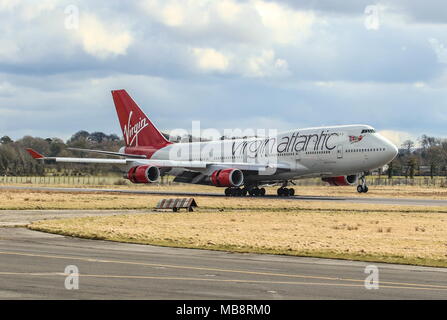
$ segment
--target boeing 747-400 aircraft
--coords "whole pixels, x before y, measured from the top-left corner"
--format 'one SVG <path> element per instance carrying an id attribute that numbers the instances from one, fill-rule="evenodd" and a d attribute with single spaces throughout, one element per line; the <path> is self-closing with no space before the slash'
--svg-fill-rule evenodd
<path id="1" fill-rule="evenodd" d="M 296 193 L 293 188 L 286 188 L 294 179 L 320 177 L 331 185 L 336 186 L 358 185 L 357 192 L 368 192 L 364 173 L 384 166 L 393 160 L 399 152 L 396 146 L 375 131 L 373 127 L 366 125 L 349 125 L 298 129 L 278 134 L 274 136 L 212 141 L 208 142 L 172 143 L 165 138 L 128 94 L 125 90 L 113 90 L 112 94 L 126 145 L 117 152 L 85 149 L 76 149 L 80 151 L 101 153 L 121 158 L 84 158 L 46 157 L 31 149 L 27 149 L 33 158 L 47 162 L 102 163 L 123 165 L 126 171 L 125 177 L 134 183 L 154 183 L 163 175 L 175 175 L 175 182 L 209 185 L 225 188 L 226 196 L 265 196 L 265 185 L 275 184 L 282 185 L 277 191 L 278 196 L 292 196 Z"/>

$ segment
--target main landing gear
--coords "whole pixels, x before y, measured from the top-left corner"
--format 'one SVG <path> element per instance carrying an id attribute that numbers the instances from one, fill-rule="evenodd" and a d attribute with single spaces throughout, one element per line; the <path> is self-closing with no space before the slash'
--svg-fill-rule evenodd
<path id="1" fill-rule="evenodd" d="M 361 175 L 360 181 L 361 179 L 361 183 L 362 184 L 358 185 L 357 189 L 358 193 L 367 193 L 369 189 L 368 188 L 367 184 L 366 183 L 366 179 L 364 174 L 362 177 Z"/>
<path id="2" fill-rule="evenodd" d="M 277 195 L 281 197 L 282 196 L 286 197 L 290 196 L 294 196 L 295 194 L 295 190 L 292 188 L 287 188 L 289 181 L 284 181 L 282 185 L 277 191 Z M 293 181 L 290 181 L 290 183 L 294 184 Z"/>
<path id="3" fill-rule="evenodd" d="M 277 195 L 281 197 L 282 196 L 286 196 L 284 197 L 290 196 L 294 196 L 295 194 L 295 190 L 292 188 L 291 188 L 282 187 L 277 190 Z"/>
<path id="4" fill-rule="evenodd" d="M 225 195 L 228 196 L 246 196 L 247 194 L 251 196 L 263 196 L 266 194 L 266 190 L 263 188 L 254 187 L 249 189 L 245 187 L 243 188 L 236 188 L 232 187 L 230 188 L 226 188 L 225 191 Z"/>
<path id="5" fill-rule="evenodd" d="M 250 189 L 248 192 L 249 195 L 252 196 L 265 196 L 266 192 L 265 188 L 260 188 L 257 187 Z"/>
<path id="6" fill-rule="evenodd" d="M 260 188 L 257 186 L 250 185 L 252 186 L 236 187 L 229 187 L 225 189 L 225 195 L 232 197 L 243 197 L 248 195 L 256 197 L 257 196 L 265 196 L 266 192 L 265 188 Z M 295 190 L 292 188 L 287 188 L 289 182 L 294 184 L 293 181 L 284 181 L 281 187 L 277 191 L 278 196 L 283 197 L 295 196 Z"/>

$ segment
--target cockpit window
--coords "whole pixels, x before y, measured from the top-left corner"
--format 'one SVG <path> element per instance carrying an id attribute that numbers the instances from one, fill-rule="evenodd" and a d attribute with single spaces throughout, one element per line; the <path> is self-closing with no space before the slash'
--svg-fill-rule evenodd
<path id="1" fill-rule="evenodd" d="M 373 129 L 363 129 L 361 133 L 363 134 L 366 133 L 375 133 L 375 130 Z"/>

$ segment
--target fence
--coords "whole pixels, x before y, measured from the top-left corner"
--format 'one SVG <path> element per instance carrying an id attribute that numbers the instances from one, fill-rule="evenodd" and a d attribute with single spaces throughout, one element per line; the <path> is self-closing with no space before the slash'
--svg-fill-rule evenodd
<path id="1" fill-rule="evenodd" d="M 371 179 L 367 179 L 369 185 L 378 186 L 389 186 L 406 185 L 426 187 L 447 187 L 447 178 L 441 177 L 432 178 L 428 177 L 415 177 L 414 179 L 408 178 L 391 178 L 393 179 L 385 178 L 381 178 L 375 177 Z"/>
<path id="2" fill-rule="evenodd" d="M 0 176 L 0 184 L 36 184 L 59 185 L 125 185 L 132 184 L 127 180 L 118 176 Z M 172 184 L 173 177 L 163 176 L 157 184 Z"/>
<path id="3" fill-rule="evenodd" d="M 412 179 L 403 177 L 397 177 L 389 178 L 385 176 L 382 177 L 378 176 L 367 176 L 367 183 L 372 186 L 391 186 L 406 185 L 426 187 L 447 187 L 447 177 L 436 177 L 432 178 L 419 176 Z M 299 180 L 293 181 L 299 186 L 323 186 L 328 184 L 317 178 L 308 179 Z"/>
<path id="4" fill-rule="evenodd" d="M 0 183 L 7 184 L 51 184 L 84 185 L 106 185 L 121 184 L 125 184 L 125 180 L 120 177 L 110 177 L 88 176 L 0 176 Z"/>
<path id="5" fill-rule="evenodd" d="M 59 185 L 126 185 L 131 183 L 119 176 L 108 176 L 104 177 L 98 176 L 18 176 L 0 176 L 0 184 L 36 184 Z M 391 179 L 386 177 L 368 176 L 367 179 L 367 183 L 372 186 L 389 186 L 406 185 L 426 187 L 447 187 L 447 178 L 443 177 L 436 177 L 432 179 L 429 177 L 416 177 L 413 179 L 402 177 L 395 177 Z M 323 186 L 327 184 L 317 177 L 293 181 L 299 186 Z M 163 185 L 177 184 L 173 182 L 172 183 L 173 177 L 169 176 L 163 176 L 157 184 Z"/>

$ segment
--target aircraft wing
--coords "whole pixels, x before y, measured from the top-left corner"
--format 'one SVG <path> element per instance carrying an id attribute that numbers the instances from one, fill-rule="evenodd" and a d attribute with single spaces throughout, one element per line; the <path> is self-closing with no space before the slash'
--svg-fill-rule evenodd
<path id="1" fill-rule="evenodd" d="M 35 159 L 47 162 L 83 163 L 88 164 L 96 163 L 97 164 L 107 164 L 130 165 L 151 165 L 164 168 L 182 168 L 204 172 L 212 172 L 219 169 L 230 168 L 239 169 L 245 171 L 264 171 L 280 169 L 287 170 L 291 169 L 289 165 L 280 163 L 261 164 L 259 163 L 239 163 L 235 162 L 231 163 L 225 162 L 186 161 L 180 160 L 166 160 L 148 159 L 130 158 L 120 159 L 98 158 L 85 158 L 63 157 L 47 157 L 28 147 L 26 151 Z"/>
<path id="2" fill-rule="evenodd" d="M 34 159 L 41 160 L 47 162 L 56 162 L 79 163 L 87 163 L 110 164 L 127 164 L 129 160 L 135 161 L 132 159 L 118 159 L 96 158 L 84 158 L 62 157 L 47 157 L 30 148 L 25 149 Z"/>
<path id="3" fill-rule="evenodd" d="M 164 160 L 141 159 L 137 158 L 114 159 L 104 158 L 85 158 L 63 157 L 47 157 L 30 148 L 25 149 L 34 159 L 41 160 L 47 162 L 83 163 L 110 164 L 119 164 L 124 165 L 128 164 L 141 165 L 147 165 L 145 164 L 153 165 L 159 167 L 173 167 L 200 168 L 206 168 L 206 163 L 197 161 L 186 161 Z"/>
<path id="4" fill-rule="evenodd" d="M 124 157 L 131 158 L 137 158 L 144 159 L 147 157 L 143 155 L 138 155 L 128 154 L 124 153 L 107 151 L 90 149 L 74 148 L 66 148 L 69 150 L 84 152 L 88 152 L 95 153 L 111 155 Z"/>

